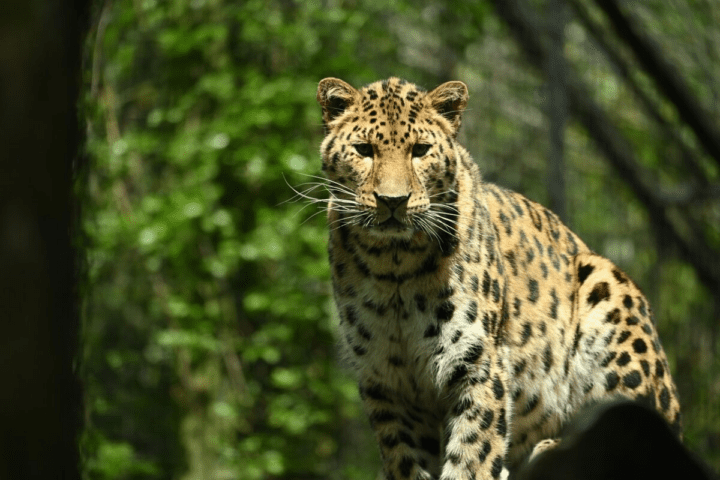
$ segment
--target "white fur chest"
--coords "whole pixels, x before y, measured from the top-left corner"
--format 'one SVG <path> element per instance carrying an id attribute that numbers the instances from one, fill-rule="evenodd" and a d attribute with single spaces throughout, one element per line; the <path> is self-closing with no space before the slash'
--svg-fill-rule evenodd
<path id="1" fill-rule="evenodd" d="M 361 378 L 382 378 L 383 384 L 412 402 L 435 402 L 439 394 L 435 380 L 437 367 L 433 362 L 433 355 L 439 344 L 439 335 L 430 335 L 436 323 L 433 310 L 437 302 L 424 292 L 420 282 L 411 280 L 399 285 L 388 284 L 374 280 L 368 280 L 355 283 L 355 297 L 336 298 L 341 320 L 342 343 L 351 364 Z"/>

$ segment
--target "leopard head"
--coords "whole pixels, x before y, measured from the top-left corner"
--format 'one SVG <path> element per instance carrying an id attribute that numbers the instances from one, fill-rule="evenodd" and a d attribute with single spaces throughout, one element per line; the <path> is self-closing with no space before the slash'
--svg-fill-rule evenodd
<path id="1" fill-rule="evenodd" d="M 396 77 L 376 82 L 358 90 L 340 79 L 326 78 L 319 83 L 317 99 L 321 106 L 326 136 L 321 146 L 322 168 L 328 179 L 331 194 L 330 209 L 331 220 L 365 230 L 369 235 L 407 240 L 423 232 L 430 237 L 437 237 L 450 228 L 456 218 L 458 147 L 455 141 L 468 96 L 466 84 L 458 81 L 447 82 L 429 92 Z"/>

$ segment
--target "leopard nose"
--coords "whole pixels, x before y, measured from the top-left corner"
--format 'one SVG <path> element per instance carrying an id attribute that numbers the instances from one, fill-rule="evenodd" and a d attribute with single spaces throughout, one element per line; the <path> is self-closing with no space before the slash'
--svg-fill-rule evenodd
<path id="1" fill-rule="evenodd" d="M 382 203 L 392 212 L 402 207 L 405 207 L 411 195 L 410 193 L 404 196 L 390 196 L 380 195 L 376 192 L 373 193 L 378 204 Z"/>

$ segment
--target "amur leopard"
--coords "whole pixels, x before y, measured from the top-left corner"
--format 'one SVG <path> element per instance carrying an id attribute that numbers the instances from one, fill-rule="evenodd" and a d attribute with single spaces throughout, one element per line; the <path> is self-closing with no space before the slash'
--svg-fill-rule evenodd
<path id="1" fill-rule="evenodd" d="M 646 298 L 632 281 L 610 261 L 594 253 L 550 211 L 519 194 L 482 181 L 478 166 L 456 139 L 468 97 L 466 84 L 454 80 L 429 91 L 397 78 L 376 82 L 358 90 L 342 80 L 328 77 L 319 83 L 318 93 L 326 134 L 320 150 L 328 187 L 329 257 L 343 351 L 359 380 L 359 391 L 380 447 L 386 479 L 491 479 L 512 472 L 540 441 L 543 448 L 556 437 L 564 423 L 584 405 L 617 397 L 639 398 L 652 405 L 680 432 L 680 411 L 677 395 Z"/>

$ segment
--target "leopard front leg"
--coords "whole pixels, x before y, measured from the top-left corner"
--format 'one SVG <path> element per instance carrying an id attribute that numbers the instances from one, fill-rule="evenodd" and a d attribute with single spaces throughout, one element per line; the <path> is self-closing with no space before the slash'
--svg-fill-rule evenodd
<path id="1" fill-rule="evenodd" d="M 509 397 L 506 391 L 507 381 L 505 371 L 499 363 L 486 358 L 478 364 L 462 364 L 456 367 L 449 381 L 448 394 L 454 401 L 445 428 L 446 435 L 445 460 L 440 480 L 500 479 L 504 469 L 504 461 L 508 446 L 508 414 Z"/>
<path id="2" fill-rule="evenodd" d="M 439 474 L 440 436 L 441 419 L 436 412 L 430 411 L 400 396 L 376 380 L 368 379 L 360 382 L 360 393 L 381 450 L 384 474 L 387 480 L 399 480 L 403 479 L 422 480 L 436 479 Z"/>

